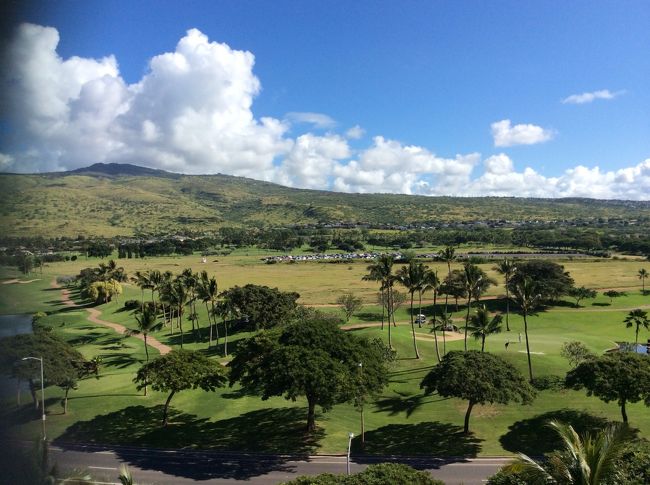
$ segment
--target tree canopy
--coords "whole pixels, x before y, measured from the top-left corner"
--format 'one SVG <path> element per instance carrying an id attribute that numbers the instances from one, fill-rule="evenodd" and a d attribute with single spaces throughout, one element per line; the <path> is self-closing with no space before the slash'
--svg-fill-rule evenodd
<path id="1" fill-rule="evenodd" d="M 527 278 L 533 281 L 542 300 L 551 301 L 555 301 L 560 297 L 569 293 L 574 284 L 574 280 L 564 269 L 564 267 L 554 262 L 546 260 L 535 260 L 525 262 L 517 263 L 517 271 L 509 278 L 509 290 L 512 291 L 517 286 L 521 285 L 523 281 Z"/>
<path id="2" fill-rule="evenodd" d="M 238 347 L 233 360 L 229 363 L 231 385 L 238 381 L 246 391 L 260 394 L 263 399 L 283 395 L 287 399 L 295 401 L 299 397 L 306 397 L 308 404 L 308 431 L 315 430 L 315 406 L 319 405 L 324 411 L 331 409 L 333 405 L 354 399 L 362 385 L 364 393 L 383 388 L 387 382 L 385 363 L 385 352 L 376 344 L 339 329 L 336 324 L 315 311 L 304 320 L 269 331 L 264 331 L 246 340 Z"/>
<path id="3" fill-rule="evenodd" d="M 474 405 L 490 403 L 506 404 L 513 402 L 530 403 L 534 397 L 534 391 L 518 370 L 504 359 L 492 354 L 476 351 L 451 351 L 443 357 L 442 361 L 431 370 L 423 379 L 420 386 L 428 395 L 435 392 L 444 397 L 455 397 L 469 401 L 468 408 L 465 417 L 464 429 L 465 433 L 469 433 L 469 418 Z"/>
<path id="4" fill-rule="evenodd" d="M 633 403 L 643 400 L 646 406 L 650 406 L 650 358 L 639 354 L 628 352 L 615 352 L 598 358 L 590 359 L 582 362 L 574 369 L 568 372 L 565 380 L 568 387 L 578 390 L 584 388 L 589 396 L 594 395 L 606 402 L 616 401 L 620 407 L 623 421 L 627 424 L 628 420 L 626 409 L 626 403 Z"/>
<path id="5" fill-rule="evenodd" d="M 64 340 L 47 331 L 36 329 L 33 334 L 22 334 L 0 339 L 0 369 L 16 378 L 29 382 L 32 395 L 36 404 L 36 396 L 34 390 L 36 382 L 40 382 L 40 363 L 34 360 L 23 361 L 23 357 L 43 357 L 43 364 L 45 385 L 60 385 L 70 379 L 75 379 L 83 375 L 86 361 L 82 354 L 76 350 Z"/>
<path id="6" fill-rule="evenodd" d="M 248 284 L 242 287 L 236 286 L 220 294 L 220 296 L 234 314 L 243 317 L 247 317 L 251 330 L 258 330 L 262 328 L 270 328 L 281 323 L 286 323 L 297 307 L 297 301 L 300 296 L 297 292 L 284 292 L 271 287 Z"/>
<path id="7" fill-rule="evenodd" d="M 225 384 L 227 380 L 223 366 L 218 361 L 210 359 L 198 351 L 174 350 L 169 353 L 159 357 L 144 365 L 139 369 L 134 380 L 139 391 L 149 384 L 155 391 L 170 393 L 164 406 L 162 421 L 163 426 L 167 426 L 168 410 L 169 404 L 175 393 L 185 390 L 199 388 L 205 391 L 214 391 Z"/>

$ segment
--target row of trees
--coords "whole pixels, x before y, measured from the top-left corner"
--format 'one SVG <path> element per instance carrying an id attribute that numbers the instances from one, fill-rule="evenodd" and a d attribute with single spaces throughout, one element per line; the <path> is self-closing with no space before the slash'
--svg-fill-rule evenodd
<path id="1" fill-rule="evenodd" d="M 226 368 L 198 351 L 175 350 L 143 365 L 134 379 L 140 390 L 149 385 L 155 390 L 168 393 L 163 412 L 162 424 L 167 426 L 169 405 L 174 395 L 182 390 L 199 388 L 210 392 L 229 383 L 231 387 L 238 382 L 245 392 L 261 395 L 263 400 L 278 395 L 294 402 L 299 396 L 307 399 L 307 431 L 315 431 L 315 406 L 320 406 L 325 412 L 340 402 L 354 402 L 361 410 L 369 396 L 378 394 L 388 382 L 388 366 L 393 354 L 387 350 L 381 340 L 369 340 L 341 330 L 335 321 L 317 311 L 305 310 L 301 320 L 269 329 L 263 329 L 243 342 L 236 350 L 233 359 Z"/>
<path id="2" fill-rule="evenodd" d="M 467 350 L 467 336 L 471 335 L 481 340 L 482 351 L 485 349 L 485 340 L 488 335 L 501 332 L 501 315 L 491 316 L 485 307 L 480 306 L 481 297 L 496 281 L 491 278 L 479 267 L 469 262 L 464 263 L 461 269 L 452 270 L 451 266 L 457 259 L 454 247 L 447 247 L 439 253 L 438 258 L 446 263 L 448 271 L 445 279 L 440 279 L 437 272 L 420 262 L 413 260 L 393 273 L 394 259 L 388 255 L 383 255 L 368 267 L 368 273 L 363 279 L 379 282 L 382 300 L 386 302 L 382 307 L 382 330 L 387 316 L 388 324 L 388 344 L 392 349 L 391 328 L 391 319 L 394 325 L 394 287 L 396 283 L 403 285 L 410 295 L 411 311 L 411 324 L 415 356 L 419 359 L 414 321 L 414 297 L 418 295 L 418 325 L 421 312 L 423 294 L 433 292 L 433 310 L 432 323 L 437 360 L 441 360 L 437 332 L 442 330 L 443 340 L 443 356 L 445 352 L 445 331 L 450 328 L 449 307 L 449 297 L 454 298 L 458 306 L 458 299 L 466 299 L 466 309 L 464 331 L 464 349 Z M 516 263 L 504 258 L 494 269 L 504 277 L 506 292 L 506 328 L 509 332 L 510 299 L 515 302 L 523 318 L 530 379 L 533 379 L 528 332 L 528 318 L 542 304 L 556 300 L 563 295 L 572 293 L 574 286 L 573 280 L 563 267 L 553 262 L 540 260 Z M 438 314 L 437 297 L 445 295 L 444 309 Z M 472 305 L 478 310 L 472 315 Z"/>

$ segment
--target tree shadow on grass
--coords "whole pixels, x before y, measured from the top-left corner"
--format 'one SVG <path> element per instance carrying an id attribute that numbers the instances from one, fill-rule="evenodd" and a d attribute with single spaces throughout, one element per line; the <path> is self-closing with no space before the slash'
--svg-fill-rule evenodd
<path id="1" fill-rule="evenodd" d="M 482 440 L 471 434 L 465 435 L 461 427 L 446 423 L 434 422 L 423 422 L 414 424 L 391 424 L 365 433 L 365 445 L 364 452 L 370 454 L 395 455 L 427 455 L 448 459 L 453 458 L 460 459 L 474 457 L 480 452 Z M 360 437 L 354 437 L 353 442 L 355 451 L 361 451 Z"/>
<path id="2" fill-rule="evenodd" d="M 419 394 L 407 397 L 399 396 L 383 398 L 376 401 L 375 404 L 378 412 L 386 412 L 391 416 L 395 416 L 401 413 L 405 413 L 406 417 L 410 417 L 414 411 L 424 404 L 444 400 L 446 399 L 430 399 L 425 401 L 428 397 L 423 394 Z"/>
<path id="3" fill-rule="evenodd" d="M 280 453 L 294 457 L 305 457 L 316 451 L 323 436 L 323 430 L 318 430 L 310 435 L 305 433 L 306 419 L 306 410 L 295 408 L 268 408 L 249 412 L 239 416 L 214 422 L 172 409 L 170 413 L 170 424 L 164 429 L 160 424 L 163 405 L 153 407 L 133 406 L 85 421 L 78 422 L 69 427 L 55 443 L 67 449 L 75 449 L 74 443 L 90 443 L 100 445 L 102 449 L 113 450 L 123 460 L 138 468 L 158 470 L 168 474 L 202 480 L 216 478 L 231 478 L 244 479 L 279 470 L 289 470 L 285 462 L 290 458 L 274 455 Z M 161 448 L 186 449 L 178 454 L 166 453 L 163 458 L 154 450 L 145 454 L 111 444 L 121 444 Z M 232 455 L 226 458 L 220 452 L 262 452 L 270 455 L 250 457 Z M 198 448 L 206 451 L 188 451 Z"/>
<path id="4" fill-rule="evenodd" d="M 545 413 L 532 418 L 516 422 L 509 427 L 509 431 L 500 437 L 500 442 L 503 448 L 512 452 L 520 452 L 530 455 L 538 455 L 550 452 L 561 447 L 561 442 L 556 432 L 546 425 L 551 420 L 556 420 L 571 425 L 579 434 L 601 430 L 608 423 L 607 419 L 577 410 L 567 409 L 563 409 Z"/>

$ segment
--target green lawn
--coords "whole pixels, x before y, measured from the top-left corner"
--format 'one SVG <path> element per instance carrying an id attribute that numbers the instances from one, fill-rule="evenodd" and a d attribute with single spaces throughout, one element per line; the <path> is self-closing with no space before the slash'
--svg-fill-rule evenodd
<path id="1" fill-rule="evenodd" d="M 77 346 L 88 358 L 100 355 L 105 360 L 99 379 L 85 379 L 71 395 L 68 415 L 61 415 L 60 388 L 46 388 L 48 407 L 48 435 L 54 439 L 139 444 L 169 447 L 198 447 L 279 452 L 344 452 L 349 431 L 359 433 L 360 414 L 352 405 L 341 405 L 318 417 L 319 432 L 308 440 L 302 432 L 306 416 L 306 403 L 300 399 L 293 403 L 277 397 L 264 401 L 258 397 L 242 395 L 237 387 L 221 389 L 217 392 L 187 391 L 174 396 L 172 423 L 165 431 L 157 426 L 165 395 L 151 391 L 147 397 L 136 391 L 132 378 L 145 357 L 142 342 L 88 322 L 85 310 L 64 308 L 57 301 L 60 292 L 49 289 L 49 283 L 56 274 L 71 274 L 97 261 L 51 264 L 35 282 L 0 286 L 0 312 L 5 313 L 49 311 L 46 323 Z M 520 450 L 536 454 L 547 450 L 553 441 L 541 423 L 556 416 L 582 428 L 601 425 L 604 420 L 621 420 L 618 406 L 575 391 L 541 391 L 532 406 L 476 406 L 472 416 L 470 437 L 460 434 L 466 402 L 421 394 L 418 383 L 435 362 L 434 345 L 427 328 L 417 329 L 422 335 L 418 342 L 422 359 L 414 359 L 409 325 L 401 325 L 393 330 L 393 343 L 400 357 L 391 370 L 390 385 L 365 412 L 367 451 L 375 453 L 422 453 L 442 455 L 499 455 Z M 588 287 L 628 287 L 628 295 L 610 302 L 602 296 L 582 302 L 582 308 L 574 309 L 570 303 L 543 311 L 528 320 L 534 375 L 564 375 L 569 365 L 558 353 L 563 342 L 579 339 L 599 354 L 614 345 L 615 340 L 633 341 L 635 332 L 622 323 L 628 309 L 650 304 L 650 296 L 641 296 L 635 275 L 639 262 L 624 261 L 565 263 L 577 281 L 591 282 Z M 372 302 L 376 287 L 361 280 L 366 264 L 314 264 L 275 265 L 253 264 L 251 256 L 234 254 L 207 264 L 209 272 L 216 272 L 222 290 L 233 284 L 267 284 L 285 289 L 300 288 L 310 304 L 331 304 L 333 296 L 347 288 L 364 295 L 368 304 L 353 318 L 352 323 L 376 322 L 380 317 L 380 309 Z M 485 349 L 499 354 L 527 373 L 525 344 L 518 342 L 518 333 L 523 333 L 521 317 L 511 314 L 511 332 L 489 337 Z M 37 436 L 41 426 L 24 394 L 22 407 L 16 407 L 14 398 L 6 402 L 0 418 L 9 433 L 22 436 Z M 102 318 L 132 327 L 135 322 L 131 313 L 122 309 L 124 299 L 140 298 L 140 290 L 128 284 L 119 301 L 100 306 Z M 178 272 L 190 264 L 195 271 L 203 268 L 196 257 L 123 261 L 128 270 L 153 266 Z M 650 432 L 650 410 L 639 403 L 629 406 L 630 423 L 647 436 Z M 187 321 L 185 348 L 208 350 L 205 328 L 202 342 L 194 341 Z M 171 336 L 168 328 L 154 334 L 163 343 L 178 345 L 178 334 Z M 376 327 L 354 330 L 361 335 L 386 337 L 387 332 Z M 230 334 L 229 345 L 231 352 L 246 334 Z M 223 360 L 223 341 L 208 353 Z M 407 304 L 398 312 L 397 321 L 408 322 Z M 447 342 L 447 350 L 462 349 L 463 341 Z M 0 277 L 7 279 L 18 276 L 3 268 Z M 205 307 L 198 306 L 200 320 L 205 327 Z M 502 302 L 486 299 L 486 303 L 496 310 Z M 423 313 L 432 314 L 427 301 Z M 478 342 L 469 341 L 470 348 L 478 348 Z M 462 306 L 456 318 L 465 318 Z M 639 337 L 644 340 L 650 336 L 646 330 Z M 505 341 L 512 342 L 506 352 Z"/>

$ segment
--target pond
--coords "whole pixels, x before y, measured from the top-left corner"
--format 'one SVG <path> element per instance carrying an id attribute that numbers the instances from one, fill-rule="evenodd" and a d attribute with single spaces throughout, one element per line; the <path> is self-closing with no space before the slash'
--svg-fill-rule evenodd
<path id="1" fill-rule="evenodd" d="M 641 354 L 648 354 L 647 349 L 645 344 L 638 344 L 626 342 L 617 342 L 618 346 L 618 350 L 621 352 L 633 352 Z"/>
<path id="2" fill-rule="evenodd" d="M 32 315 L 22 315 L 0 315 L 0 338 L 4 337 L 13 336 L 19 334 L 32 333 Z"/>
<path id="3" fill-rule="evenodd" d="M 29 333 L 32 333 L 32 315 L 0 315 L 0 338 Z M 4 399 L 15 394 L 17 390 L 17 381 L 5 375 L 0 374 L 0 399 Z M 23 391 L 28 389 L 27 384 L 21 381 L 20 386 Z"/>

